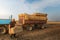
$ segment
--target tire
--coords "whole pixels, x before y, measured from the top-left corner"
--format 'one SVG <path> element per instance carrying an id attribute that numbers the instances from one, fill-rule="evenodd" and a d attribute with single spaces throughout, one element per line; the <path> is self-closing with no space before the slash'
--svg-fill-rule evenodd
<path id="1" fill-rule="evenodd" d="M 32 27 L 29 27 L 29 31 L 32 31 Z"/>
<path id="2" fill-rule="evenodd" d="M 43 24 L 41 28 L 43 29 L 47 27 L 45 23 L 44 26 Z"/>
<path id="3" fill-rule="evenodd" d="M 33 28 L 29 26 L 27 26 L 27 30 L 30 31 L 32 31 Z"/>
<path id="4" fill-rule="evenodd" d="M 5 34 L 6 32 L 6 28 L 4 27 L 0 27 L 0 34 Z"/>
<path id="5" fill-rule="evenodd" d="M 46 28 L 45 27 L 44 24 L 41 28 L 42 29 Z"/>

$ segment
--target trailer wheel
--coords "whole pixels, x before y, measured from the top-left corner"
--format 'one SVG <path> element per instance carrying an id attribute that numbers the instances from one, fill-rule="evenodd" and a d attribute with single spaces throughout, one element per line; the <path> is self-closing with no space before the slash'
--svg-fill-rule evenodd
<path id="1" fill-rule="evenodd" d="M 46 28 L 45 27 L 44 24 L 41 28 L 42 29 Z"/>
<path id="2" fill-rule="evenodd" d="M 33 28 L 29 26 L 27 26 L 27 30 L 30 31 L 32 31 Z"/>
<path id="3" fill-rule="evenodd" d="M 32 31 L 32 27 L 29 27 L 29 31 Z"/>
<path id="4" fill-rule="evenodd" d="M 41 28 L 43 29 L 47 27 L 45 23 L 44 26 L 43 24 Z"/>
<path id="5" fill-rule="evenodd" d="M 5 34 L 6 32 L 6 28 L 4 27 L 0 27 L 0 34 Z"/>

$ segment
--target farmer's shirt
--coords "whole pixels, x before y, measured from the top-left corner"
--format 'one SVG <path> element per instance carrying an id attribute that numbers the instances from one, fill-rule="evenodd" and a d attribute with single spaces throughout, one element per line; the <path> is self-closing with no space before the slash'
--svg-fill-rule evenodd
<path id="1" fill-rule="evenodd" d="M 10 28 L 14 27 L 16 23 L 15 20 L 14 22 L 10 22 Z"/>

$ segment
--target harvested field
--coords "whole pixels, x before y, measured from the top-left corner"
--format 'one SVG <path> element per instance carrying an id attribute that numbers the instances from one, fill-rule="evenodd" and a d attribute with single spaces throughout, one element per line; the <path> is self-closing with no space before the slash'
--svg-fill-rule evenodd
<path id="1" fill-rule="evenodd" d="M 38 29 L 31 31 L 23 31 L 22 36 L 20 34 L 22 33 L 17 33 L 19 34 L 17 38 L 15 38 L 11 39 L 8 34 L 4 35 L 0 35 L 0 40 L 60 40 L 60 24 L 47 24 L 47 28 L 38 30 Z"/>

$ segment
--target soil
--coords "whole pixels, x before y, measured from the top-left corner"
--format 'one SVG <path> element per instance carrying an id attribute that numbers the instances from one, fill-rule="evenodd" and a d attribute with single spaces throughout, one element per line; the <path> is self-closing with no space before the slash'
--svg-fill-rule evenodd
<path id="1" fill-rule="evenodd" d="M 60 40 L 60 25 L 59 24 L 55 24 L 51 25 L 53 24 L 49 24 L 48 23 L 47 28 L 43 29 L 39 29 L 38 31 L 38 29 L 31 31 L 23 31 L 22 33 L 18 33 L 17 38 L 10 38 L 9 34 L 1 35 L 0 36 L 0 40 Z"/>

